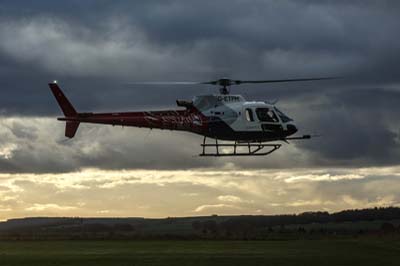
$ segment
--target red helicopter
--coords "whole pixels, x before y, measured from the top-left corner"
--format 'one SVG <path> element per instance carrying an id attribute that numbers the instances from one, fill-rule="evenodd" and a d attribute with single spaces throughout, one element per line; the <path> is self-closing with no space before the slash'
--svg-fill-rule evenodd
<path id="1" fill-rule="evenodd" d="M 334 79 L 330 77 L 325 78 L 310 78 L 275 80 L 234 80 L 227 78 L 222 78 L 214 81 L 204 82 L 138 82 L 133 84 L 145 84 L 150 85 L 171 84 L 175 85 L 206 84 L 220 86 L 220 94 L 195 96 L 192 101 L 180 100 L 175 101 L 181 109 L 177 110 L 130 112 L 96 113 L 78 113 L 55 81 L 48 84 L 65 116 L 57 119 L 66 122 L 65 137 L 74 138 L 80 123 L 89 123 L 150 128 L 186 131 L 203 136 L 202 151 L 199 156 L 258 156 L 270 154 L 280 148 L 281 144 L 272 142 L 294 140 L 310 139 L 312 135 L 292 136 L 298 131 L 292 119 L 281 111 L 273 104 L 261 101 L 247 101 L 240 95 L 230 95 L 229 90 L 230 86 L 243 84 L 289 82 Z M 207 138 L 215 139 L 212 143 L 206 143 Z M 224 144 L 217 141 L 224 140 Z"/>

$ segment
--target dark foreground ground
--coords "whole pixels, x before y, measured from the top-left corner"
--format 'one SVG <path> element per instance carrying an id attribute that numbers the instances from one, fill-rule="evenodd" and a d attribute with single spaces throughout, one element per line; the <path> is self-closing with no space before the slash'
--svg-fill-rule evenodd
<path id="1" fill-rule="evenodd" d="M 302 240 L 276 241 L 144 241 L 12 241 L 0 241 L 0 266 L 17 265 L 39 265 L 43 266 L 50 265 L 83 265 L 87 266 L 116 265 L 120 266 L 127 265 L 227 265 L 305 265 L 309 266 L 314 265 L 400 265 L 400 241 L 392 238 L 378 238 L 366 239 L 354 239 Z"/>

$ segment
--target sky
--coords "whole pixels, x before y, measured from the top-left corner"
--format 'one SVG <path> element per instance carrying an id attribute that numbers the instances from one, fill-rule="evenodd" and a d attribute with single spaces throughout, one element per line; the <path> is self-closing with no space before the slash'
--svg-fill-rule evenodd
<path id="1" fill-rule="evenodd" d="M 398 1 L 339 1 L 291 0 L 148 1 L 13 1 L 0 0 L 0 220 L 29 216 L 107 216 L 164 217 L 173 216 L 298 213 L 321 210 L 329 211 L 380 206 L 400 206 L 400 126 L 398 115 L 400 108 L 400 26 Z M 287 144 L 268 157 L 246 158 L 198 158 L 202 137 L 188 133 L 93 125 L 81 125 L 75 139 L 65 140 L 63 123 L 55 120 L 61 113 L 47 86 L 48 81 L 56 80 L 79 111 L 125 111 L 175 109 L 175 99 L 190 99 L 195 95 L 215 93 L 217 88 L 206 86 L 126 86 L 131 81 L 210 81 L 225 76 L 235 79 L 272 79 L 338 76 L 343 78 L 336 80 L 279 84 L 247 85 L 232 87 L 232 94 L 241 94 L 248 100 L 278 100 L 277 106 L 295 120 L 300 134 L 320 134 L 319 138 Z"/>

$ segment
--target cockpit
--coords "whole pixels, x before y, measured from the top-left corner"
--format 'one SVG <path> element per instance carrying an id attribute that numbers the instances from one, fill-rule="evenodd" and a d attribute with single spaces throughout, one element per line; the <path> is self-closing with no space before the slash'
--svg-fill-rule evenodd
<path id="1" fill-rule="evenodd" d="M 292 121 L 294 120 L 290 118 L 281 111 L 278 108 L 274 106 L 274 109 L 280 118 L 283 123 L 286 123 Z"/>
<path id="2" fill-rule="evenodd" d="M 258 118 L 261 122 L 268 122 L 275 123 L 279 122 L 278 118 L 274 111 L 272 109 L 268 108 L 256 108 L 255 111 Z"/>
<path id="3" fill-rule="evenodd" d="M 246 108 L 245 111 L 245 116 L 246 120 L 250 122 L 255 121 L 255 114 L 256 116 L 260 122 L 274 123 L 278 123 L 280 122 L 278 118 L 279 117 L 282 122 L 285 123 L 289 122 L 293 120 L 286 115 L 281 111 L 278 108 L 270 106 L 271 107 L 266 107 Z"/>

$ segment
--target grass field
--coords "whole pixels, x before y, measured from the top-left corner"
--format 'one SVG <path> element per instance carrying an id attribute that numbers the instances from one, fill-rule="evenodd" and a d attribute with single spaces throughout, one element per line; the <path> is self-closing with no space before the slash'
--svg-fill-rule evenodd
<path id="1" fill-rule="evenodd" d="M 332 239 L 328 240 L 301 240 L 279 241 L 16 241 L 0 242 L 0 266 L 17 265 L 39 265 L 43 266 L 50 265 L 83 265 L 87 266 L 94 265 L 98 266 L 105 265 L 188 265 L 192 266 L 201 265 L 303 265 L 309 266 L 314 265 L 400 265 L 400 241 L 392 239 L 347 239 L 341 240 Z"/>

